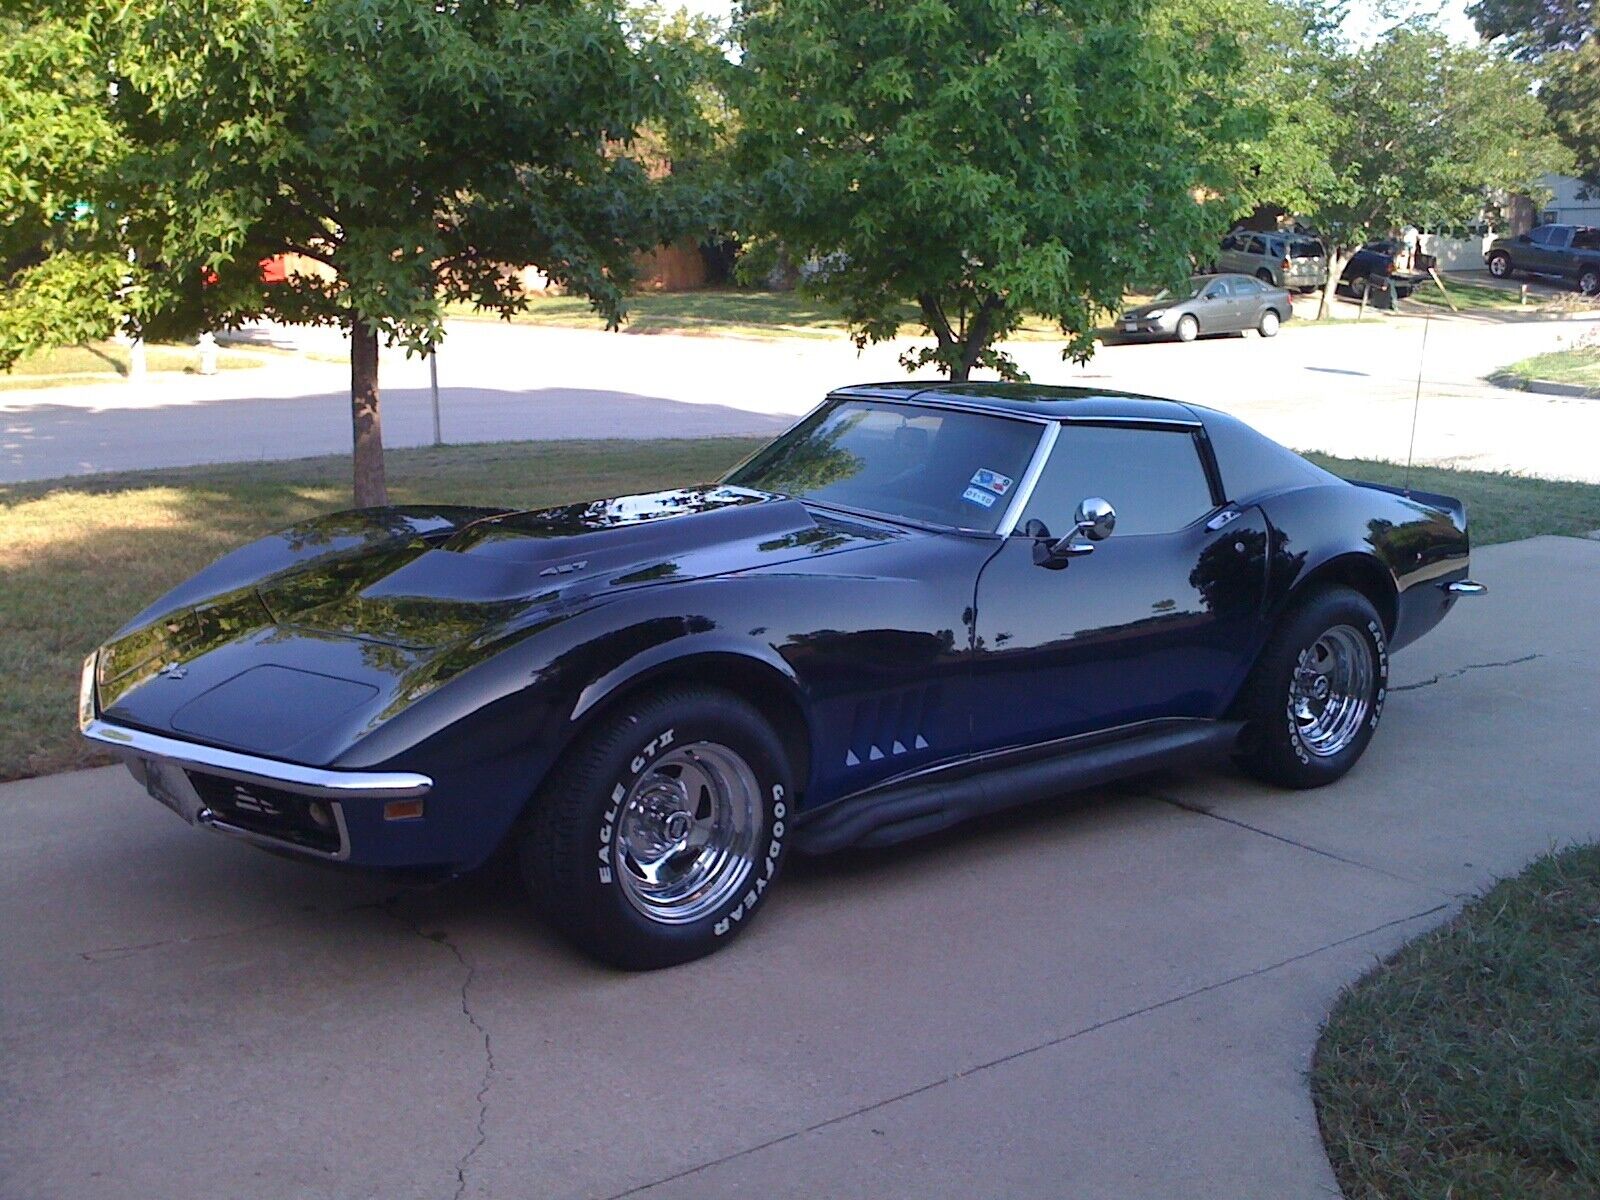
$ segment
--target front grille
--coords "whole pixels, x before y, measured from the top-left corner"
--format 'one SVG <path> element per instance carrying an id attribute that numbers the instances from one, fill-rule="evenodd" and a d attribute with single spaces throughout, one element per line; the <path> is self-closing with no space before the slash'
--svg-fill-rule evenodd
<path id="1" fill-rule="evenodd" d="M 325 853 L 335 853 L 341 850 L 341 836 L 335 820 L 331 803 L 261 784 L 190 771 L 188 775 L 202 801 L 222 822 L 254 833 Z"/>

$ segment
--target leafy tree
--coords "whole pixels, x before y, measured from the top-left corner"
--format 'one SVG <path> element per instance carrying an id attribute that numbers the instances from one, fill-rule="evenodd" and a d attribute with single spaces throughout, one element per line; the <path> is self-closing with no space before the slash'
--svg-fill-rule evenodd
<path id="1" fill-rule="evenodd" d="M 626 149 L 642 122 L 670 111 L 672 66 L 626 28 L 608 0 L 446 0 L 438 4 L 399 0 L 126 0 L 91 22 L 93 45 L 85 55 L 112 127 L 126 144 L 115 176 L 93 200 L 115 210 L 139 271 L 138 309 L 151 326 L 192 331 L 267 317 L 286 322 L 335 325 L 350 330 L 355 499 L 359 506 L 385 503 L 378 379 L 380 341 L 423 352 L 441 338 L 444 305 L 460 300 L 509 315 L 528 301 L 511 268 L 528 263 L 589 300 L 612 327 L 621 319 L 632 254 L 671 234 L 671 204 Z M 278 284 L 263 284 L 258 263 L 278 254 L 297 254 L 318 266 Z"/>
<path id="2" fill-rule="evenodd" d="M 1574 154 L 1577 172 L 1593 186 L 1600 187 L 1600 36 L 1600 12 L 1590 0 L 1482 0 L 1468 9 L 1483 37 L 1497 40 L 1509 55 L 1533 64 L 1541 81 L 1540 93 L 1557 134 Z"/>
<path id="3" fill-rule="evenodd" d="M 1096 314 L 1118 306 L 1130 285 L 1181 278 L 1224 218 L 1219 198 L 1236 182 L 1209 146 L 1241 139 L 1243 114 L 1224 87 L 1221 100 L 1201 94 L 1196 82 L 1225 83 L 1238 68 L 1238 48 L 1231 33 L 1187 27 L 1149 0 L 749 0 L 736 27 L 743 67 L 734 92 L 742 119 L 737 155 L 752 189 L 755 231 L 781 239 L 791 253 L 821 266 L 808 287 L 841 307 L 858 345 L 895 337 L 909 303 L 934 343 L 901 356 L 908 370 L 931 365 L 960 381 L 979 365 L 1019 378 L 1017 366 L 996 345 L 1031 311 L 1060 322 L 1074 358 L 1090 355 Z"/>
<path id="4" fill-rule="evenodd" d="M 1327 145 L 1334 181 L 1304 212 L 1329 242 L 1329 277 L 1319 316 L 1330 311 L 1338 280 L 1354 249 L 1370 238 L 1386 235 L 1408 223 L 1420 226 L 1455 223 L 1473 219 L 1491 190 L 1527 188 L 1540 174 L 1563 169 L 1571 160 L 1551 131 L 1526 69 L 1481 47 L 1456 46 L 1428 25 L 1403 25 L 1389 31 L 1373 46 L 1330 53 L 1322 71 L 1329 112 L 1335 115 Z"/>
<path id="5" fill-rule="evenodd" d="M 114 330 L 119 314 L 118 295 L 128 268 L 116 245 L 114 215 L 87 208 L 80 202 L 97 191 L 97 182 L 114 165 L 119 151 L 117 135 L 103 110 L 104 81 L 82 71 L 90 38 L 84 21 L 21 10 L 14 11 L 0 18 L 0 369 L 8 369 L 18 357 L 41 348 L 106 336 Z"/>
<path id="6" fill-rule="evenodd" d="M 1504 39 L 1508 49 L 1514 56 L 1527 60 L 1536 60 L 1551 51 L 1575 49 L 1594 34 L 1600 16 L 1591 0 L 1477 0 L 1465 10 L 1485 39 Z"/>
<path id="7" fill-rule="evenodd" d="M 1590 36 L 1579 49 L 1554 52 L 1539 65 L 1544 78 L 1540 92 L 1557 135 L 1573 154 L 1577 170 L 1592 189 L 1600 189 L 1600 37 Z"/>

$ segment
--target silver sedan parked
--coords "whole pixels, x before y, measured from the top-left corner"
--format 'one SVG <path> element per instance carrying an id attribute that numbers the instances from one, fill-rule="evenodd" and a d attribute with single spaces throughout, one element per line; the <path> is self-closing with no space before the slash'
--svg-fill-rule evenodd
<path id="1" fill-rule="evenodd" d="M 1128 310 L 1117 320 L 1117 332 L 1125 338 L 1172 338 L 1188 343 L 1203 335 L 1255 330 L 1263 337 L 1275 336 L 1281 324 L 1293 315 L 1288 291 L 1243 274 L 1194 275 L 1186 288 L 1162 291 L 1151 302 Z"/>

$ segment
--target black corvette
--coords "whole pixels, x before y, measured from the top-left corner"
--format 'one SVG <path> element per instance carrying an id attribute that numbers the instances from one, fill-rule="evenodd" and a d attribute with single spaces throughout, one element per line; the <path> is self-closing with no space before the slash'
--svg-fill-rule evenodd
<path id="1" fill-rule="evenodd" d="M 624 967 L 666 966 L 710 951 L 751 922 L 791 847 L 816 851 L 912 838 L 980 813 L 1206 755 L 1231 754 L 1247 772 L 1291 788 L 1337 780 L 1363 752 L 1382 713 L 1389 653 L 1429 631 L 1471 584 L 1465 509 L 1456 499 L 1343 481 L 1222 414 L 1167 400 L 1073 389 L 905 383 L 845 388 L 717 484 L 532 511 L 417 506 L 346 512 L 310 521 L 229 554 L 140 613 L 85 663 L 80 703 L 83 733 L 117 750 L 149 792 L 190 822 L 277 850 L 355 865 L 447 874 L 472 869 L 509 841 L 544 912 L 583 949 Z"/>

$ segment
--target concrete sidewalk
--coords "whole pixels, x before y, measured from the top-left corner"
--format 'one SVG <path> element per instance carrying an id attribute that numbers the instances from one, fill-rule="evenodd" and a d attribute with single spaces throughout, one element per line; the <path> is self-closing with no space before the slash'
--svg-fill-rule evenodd
<path id="1" fill-rule="evenodd" d="M 992 820 L 893 851 L 796 862 L 764 920 L 726 953 L 673 971 L 633 977 L 597 969 L 551 941 L 528 916 L 512 881 L 485 877 L 398 898 L 379 886 L 269 857 L 180 826 L 115 769 L 46 778 L 0 790 L 0 1196 L 34 1199 L 624 1196 L 1271 1198 L 1336 1196 L 1302 1075 L 1336 990 L 1404 940 L 1446 917 L 1463 897 L 1557 843 L 1600 836 L 1598 542 L 1544 538 L 1480 551 L 1473 572 L 1493 589 L 1397 659 L 1389 709 L 1367 759 L 1340 785 L 1307 795 L 1274 792 L 1226 774 L 1162 776 Z"/>

